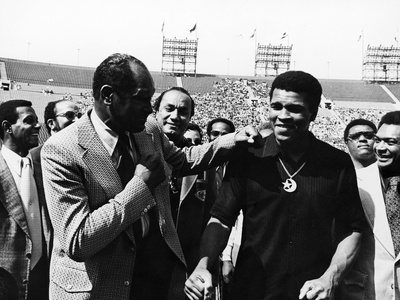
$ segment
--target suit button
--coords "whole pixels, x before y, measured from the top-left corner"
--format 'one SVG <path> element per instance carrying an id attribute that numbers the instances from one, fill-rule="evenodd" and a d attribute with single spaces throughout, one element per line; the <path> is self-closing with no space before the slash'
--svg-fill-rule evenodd
<path id="1" fill-rule="evenodd" d="M 148 209 L 146 207 L 144 210 L 144 213 L 147 213 Z"/>
<path id="2" fill-rule="evenodd" d="M 71 285 L 73 284 L 68 284 L 67 286 L 67 290 L 71 290 L 73 286 Z"/>
<path id="3" fill-rule="evenodd" d="M 26 279 L 24 279 L 22 283 L 25 285 L 28 284 L 28 280 Z"/>
<path id="4" fill-rule="evenodd" d="M 129 281 L 125 281 L 124 284 L 125 286 L 129 286 L 130 284 L 130 282 Z"/>
<path id="5" fill-rule="evenodd" d="M 391 287 L 393 290 L 394 288 L 394 284 L 392 282 Z"/>
<path id="6" fill-rule="evenodd" d="M 27 253 L 26 256 L 28 259 L 31 259 L 31 253 Z"/>

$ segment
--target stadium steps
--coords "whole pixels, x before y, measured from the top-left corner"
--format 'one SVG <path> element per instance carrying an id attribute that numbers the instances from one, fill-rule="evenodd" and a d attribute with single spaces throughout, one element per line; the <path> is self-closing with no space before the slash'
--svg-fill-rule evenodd
<path id="1" fill-rule="evenodd" d="M 392 92 L 384 85 L 380 85 L 381 87 L 389 96 L 396 104 L 400 104 L 399 99 L 396 98 L 396 96 L 394 96 Z"/>
<path id="2" fill-rule="evenodd" d="M 385 84 L 385 87 L 398 99 L 400 99 L 400 84 Z"/>

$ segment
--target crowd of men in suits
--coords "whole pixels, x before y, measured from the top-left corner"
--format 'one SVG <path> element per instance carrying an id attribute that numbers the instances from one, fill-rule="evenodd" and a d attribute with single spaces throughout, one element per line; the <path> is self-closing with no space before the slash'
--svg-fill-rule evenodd
<path id="1" fill-rule="evenodd" d="M 150 72 L 141 61 L 130 55 L 116 53 L 105 59 L 96 69 L 93 80 L 94 107 L 82 116 L 74 102 L 66 100 L 51 102 L 45 109 L 45 125 L 51 137 L 42 145 L 38 146 L 40 124 L 30 101 L 10 100 L 0 104 L 0 136 L 2 143 L 0 154 L 0 299 L 215 299 L 400 299 L 397 258 L 400 248 L 400 213 L 398 185 L 400 181 L 400 111 L 394 111 L 383 116 L 378 126 L 365 120 L 355 120 L 345 129 L 344 138 L 351 156 L 319 140 L 308 129 L 317 114 L 322 92 L 321 84 L 311 75 L 301 71 L 291 71 L 281 74 L 274 80 L 270 92 L 270 128 L 260 133 L 250 125 L 237 132 L 231 120 L 217 118 L 210 121 L 206 132 L 209 142 L 202 143 L 202 131 L 190 121 L 195 112 L 195 102 L 184 88 L 175 87 L 165 91 L 150 105 L 155 89 Z M 240 233 L 240 248 L 232 263 L 220 262 L 220 253 L 233 248 L 227 241 L 239 215 L 243 223 Z"/>

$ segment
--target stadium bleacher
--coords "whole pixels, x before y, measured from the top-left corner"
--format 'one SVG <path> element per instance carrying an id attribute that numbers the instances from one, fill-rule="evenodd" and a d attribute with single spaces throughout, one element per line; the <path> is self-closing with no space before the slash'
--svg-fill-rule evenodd
<path id="1" fill-rule="evenodd" d="M 368 84 L 363 81 L 359 80 L 331 80 L 322 79 L 320 82 L 323 88 L 323 92 L 325 97 L 333 101 L 340 100 L 338 101 L 361 102 L 383 102 L 394 103 L 394 102 L 387 93 L 383 90 L 379 84 Z"/>
<path id="2" fill-rule="evenodd" d="M 204 129 L 210 119 L 220 116 L 232 119 L 238 128 L 248 124 L 258 126 L 267 120 L 269 106 L 268 101 L 269 88 L 274 78 L 270 77 L 238 76 L 223 76 L 202 74 L 195 77 L 175 77 L 169 74 L 151 71 L 156 87 L 156 95 L 169 88 L 180 84 L 192 94 L 196 102 L 196 112 L 192 121 L 196 122 Z M 9 90 L 0 89 L 0 102 L 20 98 L 31 100 L 41 122 L 43 120 L 44 109 L 48 102 L 64 98 L 74 100 L 84 111 L 92 106 L 91 86 L 94 68 L 70 66 L 27 61 L 4 58 L 0 58 L 0 64 L 2 65 L 1 80 L 11 81 L 11 86 Z M 342 138 L 343 126 L 352 119 L 362 117 L 369 119 L 376 123 L 387 110 L 399 109 L 398 99 L 400 99 L 400 84 L 387 84 L 383 87 L 378 84 L 365 83 L 360 80 L 334 80 L 320 79 L 325 99 L 331 100 L 333 104 L 333 110 L 328 110 L 322 107 L 318 116 L 310 128 L 316 136 L 341 149 L 346 150 Z M 393 100 L 389 94 L 395 96 Z"/>

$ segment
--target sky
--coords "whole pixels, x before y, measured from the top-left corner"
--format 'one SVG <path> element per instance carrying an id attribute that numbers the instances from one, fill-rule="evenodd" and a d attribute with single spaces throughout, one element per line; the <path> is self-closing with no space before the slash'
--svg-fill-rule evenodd
<path id="1" fill-rule="evenodd" d="M 143 61 L 151 71 L 161 71 L 163 34 L 161 30 L 164 22 L 164 37 L 169 38 L 179 38 L 198 39 L 197 73 L 228 75 L 253 76 L 256 45 L 293 45 L 291 64 L 291 69 L 306 71 L 318 78 L 339 79 L 362 79 L 362 58 L 368 44 L 375 46 L 399 46 L 395 39 L 400 40 L 400 0 L 394 0 L 244 0 L 135 0 L 96 1 L 92 0 L 15 0 L 2 3 L 0 22 L 1 33 L 0 46 L 0 57 L 28 60 L 50 63 L 96 67 L 109 55 L 116 52 L 129 53 Z M 196 24 L 196 31 L 188 32 Z M 288 36 L 281 40 L 284 33 Z M 255 32 L 254 38 L 249 37 Z"/>

